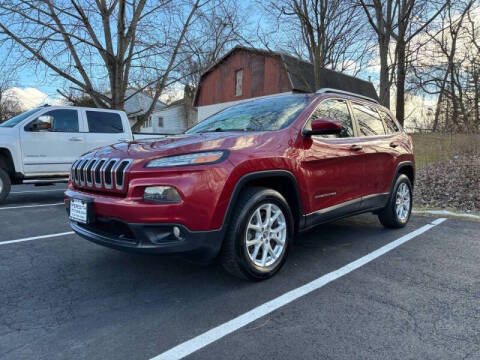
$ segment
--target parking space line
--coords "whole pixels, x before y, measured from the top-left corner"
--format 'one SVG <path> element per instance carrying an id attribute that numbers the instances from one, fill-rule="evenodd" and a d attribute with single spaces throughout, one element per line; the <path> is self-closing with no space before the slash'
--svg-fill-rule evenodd
<path id="1" fill-rule="evenodd" d="M 68 189 L 66 188 L 64 189 L 54 189 L 39 191 L 30 190 L 28 191 L 22 191 L 10 192 L 10 194 L 27 194 L 36 193 L 53 192 L 65 191 Z"/>
<path id="2" fill-rule="evenodd" d="M 73 233 L 75 232 L 71 231 L 70 232 L 66 232 L 53 234 L 39 236 L 33 237 L 23 238 L 21 239 L 11 240 L 0 242 L 0 246 L 3 245 L 11 244 L 16 243 L 30 241 L 42 239 L 58 237 L 75 234 Z"/>
<path id="3" fill-rule="evenodd" d="M 313 281 L 288 292 L 253 309 L 229 321 L 203 333 L 185 342 L 180 344 L 150 360 L 162 360 L 181 359 L 224 337 L 229 334 L 270 313 L 290 303 L 295 300 L 321 288 L 331 282 L 359 268 L 429 230 L 445 221 L 445 218 L 440 218 L 409 233 L 392 242 L 338 269 L 320 277 Z"/>
<path id="4" fill-rule="evenodd" d="M 45 204 L 27 205 L 18 206 L 8 207 L 0 207 L 0 210 L 5 210 L 23 208 L 31 208 L 38 207 L 55 206 L 64 205 L 64 203 L 62 202 L 60 203 Z"/>

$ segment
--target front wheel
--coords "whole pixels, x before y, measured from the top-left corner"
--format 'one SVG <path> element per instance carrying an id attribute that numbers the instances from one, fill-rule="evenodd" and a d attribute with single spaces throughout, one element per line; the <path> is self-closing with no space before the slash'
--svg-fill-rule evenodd
<path id="1" fill-rule="evenodd" d="M 273 276 L 285 262 L 289 246 L 293 236 L 293 217 L 287 202 L 281 194 L 273 189 L 261 188 L 248 188 L 242 192 L 236 205 L 236 209 L 229 226 L 220 257 L 222 264 L 227 271 L 233 275 L 251 280 L 262 280 Z"/>
<path id="2" fill-rule="evenodd" d="M 0 168 L 0 203 L 4 201 L 8 195 L 10 191 L 11 185 L 10 177 L 4 169 Z"/>
<path id="3" fill-rule="evenodd" d="M 388 202 L 387 206 L 379 212 L 378 216 L 381 223 L 388 228 L 400 228 L 405 226 L 410 218 L 412 207 L 412 186 L 409 178 L 405 175 L 402 174 L 397 177 Z"/>

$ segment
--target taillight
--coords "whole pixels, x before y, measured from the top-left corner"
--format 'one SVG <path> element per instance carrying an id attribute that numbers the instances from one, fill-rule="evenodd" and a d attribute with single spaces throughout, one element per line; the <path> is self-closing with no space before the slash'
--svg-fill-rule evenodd
<path id="1" fill-rule="evenodd" d="M 413 139 L 409 134 L 408 137 L 410 143 L 410 147 L 413 151 Z"/>

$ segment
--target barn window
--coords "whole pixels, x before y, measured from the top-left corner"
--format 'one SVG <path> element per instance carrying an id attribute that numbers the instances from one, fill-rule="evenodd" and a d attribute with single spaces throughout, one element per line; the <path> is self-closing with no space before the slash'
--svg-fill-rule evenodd
<path id="1" fill-rule="evenodd" d="M 243 70 L 237 70 L 235 73 L 235 96 L 241 96 L 243 93 L 243 89 L 242 85 L 243 81 Z"/>
<path id="2" fill-rule="evenodd" d="M 163 117 L 159 117 L 158 120 L 158 127 L 163 128 L 164 126 L 164 121 Z"/>

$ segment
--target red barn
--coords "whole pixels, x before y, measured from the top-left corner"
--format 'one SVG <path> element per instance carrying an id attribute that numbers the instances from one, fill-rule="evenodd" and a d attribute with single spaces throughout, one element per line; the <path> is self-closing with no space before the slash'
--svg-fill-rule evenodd
<path id="1" fill-rule="evenodd" d="M 312 64 L 286 54 L 237 46 L 225 55 L 202 75 L 194 100 L 194 104 L 198 109 L 198 121 L 204 120 L 208 116 L 236 103 L 248 99 L 282 93 L 297 92 L 312 92 L 314 88 L 314 72 Z"/>

